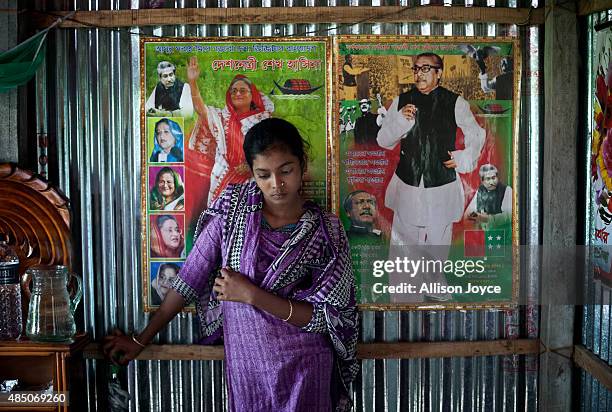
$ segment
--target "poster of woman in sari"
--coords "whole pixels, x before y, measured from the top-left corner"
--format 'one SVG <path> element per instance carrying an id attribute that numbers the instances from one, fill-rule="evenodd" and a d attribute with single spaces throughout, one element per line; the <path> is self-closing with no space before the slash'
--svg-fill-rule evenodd
<path id="1" fill-rule="evenodd" d="M 434 39 L 376 36 L 340 36 L 335 57 L 338 104 L 336 123 L 339 183 L 337 197 L 339 213 L 348 233 L 359 292 L 359 302 L 366 307 L 441 307 L 460 304 L 469 306 L 509 304 L 516 299 L 517 281 L 513 267 L 512 244 L 517 240 L 515 197 L 512 189 L 516 187 L 517 114 L 520 72 L 517 42 L 510 39 Z"/>
<path id="2" fill-rule="evenodd" d="M 183 134 L 181 125 L 174 120 L 182 120 L 182 118 L 173 120 L 169 118 L 162 118 L 148 117 L 147 120 L 149 143 L 149 151 L 150 155 L 149 160 L 152 163 L 157 163 L 174 162 L 181 163 L 184 161 L 183 148 Z"/>
<path id="3" fill-rule="evenodd" d="M 243 183 L 251 179 L 251 173 L 245 160 L 242 147 L 245 134 L 254 125 L 267 118 L 278 117 L 292 122 L 310 145 L 309 158 L 303 189 L 304 196 L 329 209 L 328 174 L 329 98 L 331 94 L 328 39 L 315 38 L 301 39 L 243 39 L 227 40 L 213 39 L 185 39 L 168 41 L 164 39 L 145 39 L 141 40 L 142 121 L 148 137 L 148 150 L 143 143 L 143 181 L 149 185 L 158 178 L 147 174 L 160 171 L 147 166 L 167 162 L 180 162 L 181 168 L 171 167 L 177 171 L 176 176 L 165 173 L 156 185 L 158 191 L 169 191 L 169 186 L 179 181 L 185 191 L 178 207 L 173 207 L 173 213 L 180 213 L 184 219 L 185 254 L 191 250 L 196 223 L 202 211 L 232 183 Z M 153 203 L 153 196 L 143 197 L 143 211 L 169 210 L 165 201 Z M 169 150 L 173 140 L 180 143 L 181 157 Z M 180 125 L 181 138 L 174 138 L 172 133 L 174 124 Z M 150 262 L 150 248 L 143 247 L 143 261 Z M 149 270 L 145 266 L 143 276 L 149 276 Z"/>

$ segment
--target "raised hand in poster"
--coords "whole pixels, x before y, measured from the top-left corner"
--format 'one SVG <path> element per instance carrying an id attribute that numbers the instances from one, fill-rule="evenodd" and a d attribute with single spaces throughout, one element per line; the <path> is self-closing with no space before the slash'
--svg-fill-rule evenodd
<path id="1" fill-rule="evenodd" d="M 226 188 L 229 183 L 241 183 L 250 179 L 251 174 L 243 154 L 242 145 L 246 132 L 254 125 L 269 117 L 274 110 L 274 104 L 269 98 L 260 92 L 256 86 L 246 75 L 238 74 L 232 79 L 227 89 L 225 99 L 226 105 L 222 108 L 213 107 L 206 104 L 199 88 L 197 81 L 200 76 L 200 68 L 196 57 L 190 57 L 188 67 L 188 79 L 192 89 L 194 105 L 199 116 L 189 143 L 190 149 L 207 136 L 214 138 L 215 146 L 214 164 L 210 176 L 210 183 L 207 201 L 207 206 Z"/>
<path id="2" fill-rule="evenodd" d="M 343 95 L 344 100 L 356 100 L 358 97 L 358 76 L 368 72 L 370 69 L 363 67 L 354 67 L 352 57 L 351 55 L 345 55 L 345 61 L 342 67 L 343 82 L 344 96 Z"/>

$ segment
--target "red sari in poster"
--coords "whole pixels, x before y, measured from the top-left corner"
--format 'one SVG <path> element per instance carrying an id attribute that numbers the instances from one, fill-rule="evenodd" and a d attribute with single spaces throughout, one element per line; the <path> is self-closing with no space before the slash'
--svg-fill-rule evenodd
<path id="1" fill-rule="evenodd" d="M 205 208 L 231 183 L 243 183 L 251 178 L 250 170 L 245 160 L 242 146 L 245 135 L 251 127 L 267 117 L 274 111 L 274 104 L 270 99 L 259 92 L 257 88 L 249 79 L 242 75 L 236 75 L 226 92 L 226 106 L 222 109 L 206 105 L 206 113 L 200 113 L 189 141 L 188 149 L 186 151 L 186 184 L 189 188 L 186 201 L 187 205 L 186 209 L 189 226 L 193 226 L 201 211 Z M 231 93 L 232 87 L 238 82 L 248 85 L 251 99 L 250 104 L 250 110 L 242 113 L 237 112 Z"/>

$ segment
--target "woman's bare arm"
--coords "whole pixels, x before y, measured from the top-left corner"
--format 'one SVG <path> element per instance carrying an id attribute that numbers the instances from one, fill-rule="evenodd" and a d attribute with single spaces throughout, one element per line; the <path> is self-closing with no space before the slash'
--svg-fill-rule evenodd
<path id="1" fill-rule="evenodd" d="M 152 341 L 156 334 L 162 329 L 183 309 L 185 302 L 183 297 L 173 289 L 169 289 L 169 290 L 159 309 L 155 313 L 146 327 L 137 337 L 138 341 L 145 345 Z"/>
<path id="2" fill-rule="evenodd" d="M 265 311 L 280 319 L 284 320 L 298 327 L 304 327 L 310 322 L 313 314 L 313 305 L 307 302 L 292 300 L 290 305 L 288 299 L 280 297 L 257 286 L 250 282 L 248 278 L 242 274 L 227 268 L 221 270 L 223 276 L 216 279 L 213 289 L 217 294 L 217 299 L 246 303 Z"/>
<path id="3" fill-rule="evenodd" d="M 170 289 L 160 307 L 155 313 L 146 327 L 139 335 L 134 335 L 134 338 L 143 345 L 147 345 L 161 329 L 162 329 L 181 311 L 185 304 L 184 298 L 174 290 Z M 123 334 L 120 330 L 116 329 L 113 334 L 105 337 L 104 342 L 103 351 L 111 360 L 114 363 L 125 365 L 137 357 L 145 347 L 141 346 L 130 336 Z"/>
<path id="4" fill-rule="evenodd" d="M 205 118 L 207 117 L 207 109 L 204 101 L 202 97 L 198 86 L 197 81 L 200 76 L 200 70 L 198 62 L 196 57 L 192 56 L 189 60 L 187 68 L 187 76 L 191 91 L 192 102 L 195 109 L 199 116 Z"/>
<path id="5" fill-rule="evenodd" d="M 302 327 L 306 326 L 311 321 L 313 312 L 313 305 L 307 302 L 292 300 L 290 305 L 288 299 L 282 298 L 263 289 L 256 287 L 253 292 L 252 297 L 249 303 L 254 306 L 271 314 L 280 319 L 286 319 L 291 312 L 291 316 L 287 321 L 295 326 Z"/>

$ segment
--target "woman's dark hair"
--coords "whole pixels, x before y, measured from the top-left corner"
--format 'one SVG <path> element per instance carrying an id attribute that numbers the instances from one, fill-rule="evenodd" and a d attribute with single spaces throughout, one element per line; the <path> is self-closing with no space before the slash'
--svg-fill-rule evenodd
<path id="1" fill-rule="evenodd" d="M 173 269 L 175 272 L 176 275 L 180 270 L 180 267 L 177 265 L 173 263 L 163 263 L 165 264 L 161 264 L 158 270 L 158 276 L 166 269 Z"/>
<path id="2" fill-rule="evenodd" d="M 251 128 L 246 134 L 243 146 L 246 160 L 250 168 L 253 169 L 253 160 L 256 155 L 264 153 L 270 150 L 278 149 L 287 151 L 299 159 L 302 171 L 306 170 L 308 159 L 307 152 L 311 146 L 301 136 L 296 127 L 288 121 L 277 118 L 270 118 L 263 120 Z"/>
<path id="3" fill-rule="evenodd" d="M 157 137 L 157 133 L 158 127 L 160 124 L 166 124 L 171 130 L 171 127 L 169 119 L 165 118 L 163 118 L 161 119 L 155 123 L 154 129 L 155 137 Z"/>
<path id="4" fill-rule="evenodd" d="M 171 133 L 173 137 L 177 140 L 176 145 L 180 145 L 182 140 L 183 133 L 179 124 L 172 120 L 167 118 L 162 118 L 155 123 L 154 128 L 154 137 L 157 141 L 158 130 L 159 124 L 165 124 L 168 126 Z"/>
<path id="5" fill-rule="evenodd" d="M 157 217 L 156 222 L 157 227 L 161 230 L 161 228 L 165 222 L 171 220 L 175 222 L 178 226 L 178 222 L 177 220 L 174 216 L 170 215 L 161 215 Z"/>

